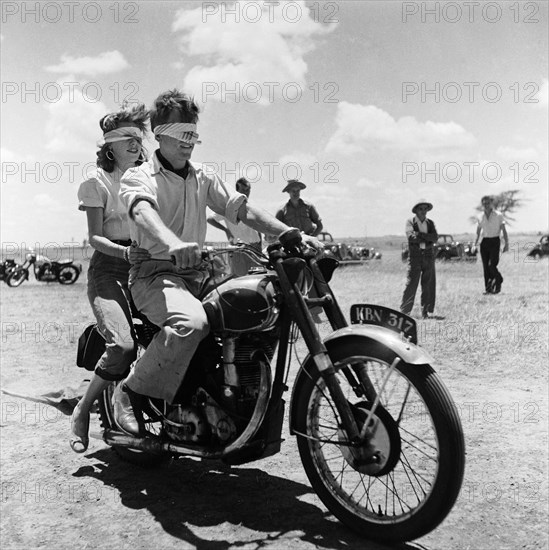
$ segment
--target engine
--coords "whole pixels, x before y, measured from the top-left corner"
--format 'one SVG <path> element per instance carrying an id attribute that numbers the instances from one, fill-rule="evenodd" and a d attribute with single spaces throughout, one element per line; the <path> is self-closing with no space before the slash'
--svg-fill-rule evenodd
<path id="1" fill-rule="evenodd" d="M 253 415 L 262 384 L 262 369 L 269 371 L 263 374 L 264 385 L 263 391 L 270 392 L 270 363 L 278 341 L 277 331 L 259 332 L 221 340 L 222 356 L 215 361 L 215 354 L 208 358 L 199 354 L 195 363 L 200 368 L 193 368 L 182 384 L 183 391 L 178 394 L 180 398 L 176 404 L 168 406 L 164 413 L 164 428 L 168 436 L 175 441 L 186 443 L 223 446 L 233 442 L 245 428 Z M 202 351 L 212 347 L 203 341 Z M 209 362 L 210 366 L 204 366 Z"/>

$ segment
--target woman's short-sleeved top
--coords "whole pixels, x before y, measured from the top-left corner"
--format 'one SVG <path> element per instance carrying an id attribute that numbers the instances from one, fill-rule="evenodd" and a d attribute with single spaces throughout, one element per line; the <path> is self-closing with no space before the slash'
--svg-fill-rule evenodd
<path id="1" fill-rule="evenodd" d="M 130 232 L 128 218 L 126 209 L 119 196 L 120 186 L 120 178 L 122 174 L 116 168 L 111 174 L 97 166 L 95 175 L 86 181 L 82 182 L 78 190 L 79 210 L 84 210 L 88 207 L 98 207 L 103 208 L 103 235 L 112 240 L 128 240 L 130 237 Z"/>

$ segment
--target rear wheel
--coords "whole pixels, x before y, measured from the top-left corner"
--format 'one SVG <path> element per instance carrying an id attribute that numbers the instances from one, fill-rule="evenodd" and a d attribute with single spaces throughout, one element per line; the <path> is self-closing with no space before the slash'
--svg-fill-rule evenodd
<path id="1" fill-rule="evenodd" d="M 113 445 L 112 447 L 119 457 L 124 461 L 144 467 L 153 467 L 161 464 L 170 458 L 168 454 L 160 454 L 150 453 L 135 449 Z M 101 426 L 105 429 L 120 430 L 115 420 L 112 402 L 112 396 L 116 383 L 112 383 L 101 395 L 98 401 L 99 407 L 99 415 Z"/>
<path id="2" fill-rule="evenodd" d="M 77 267 L 73 266 L 67 266 L 60 269 L 58 279 L 60 284 L 67 285 L 74 284 L 77 280 L 79 276 L 80 272 Z"/>
<path id="3" fill-rule="evenodd" d="M 17 287 L 21 285 L 24 281 L 28 279 L 29 275 L 28 269 L 20 268 L 11 272 L 8 276 L 6 282 L 10 287 Z"/>
<path id="4" fill-rule="evenodd" d="M 370 423 L 372 435 L 369 443 L 357 448 L 349 445 L 333 400 L 318 372 L 312 368 L 296 399 L 295 429 L 298 436 L 298 448 L 307 475 L 314 489 L 329 510 L 341 521 L 367 538 L 388 542 L 412 540 L 428 533 L 443 521 L 456 501 L 463 479 L 465 456 L 463 432 L 455 407 L 450 396 L 438 376 L 429 365 L 398 364 L 391 375 L 386 377 L 395 354 L 382 351 L 373 353 L 361 338 L 352 337 L 333 344 L 328 352 L 337 370 L 337 377 L 360 429 L 364 424 L 372 407 L 373 398 L 358 397 L 342 371 L 343 367 L 366 372 L 373 390 L 381 398 Z"/>

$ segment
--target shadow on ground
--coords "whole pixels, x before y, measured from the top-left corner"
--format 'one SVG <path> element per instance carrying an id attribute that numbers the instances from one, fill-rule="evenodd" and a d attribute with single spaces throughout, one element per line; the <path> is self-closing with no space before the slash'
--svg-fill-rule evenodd
<path id="1" fill-rule="evenodd" d="M 198 548 L 217 550 L 253 545 L 259 547 L 280 541 L 281 545 L 296 538 L 320 548 L 340 550 L 354 548 L 365 550 L 384 550 L 391 548 L 413 550 L 424 547 L 413 544 L 388 546 L 365 540 L 347 528 L 324 510 L 301 499 L 308 494 L 312 494 L 312 487 L 291 480 L 271 475 L 257 468 L 249 467 L 232 468 L 219 461 L 203 462 L 191 459 L 178 459 L 154 469 L 145 469 L 121 462 L 110 448 L 86 456 L 95 463 L 80 467 L 72 476 L 83 478 L 89 477 L 119 491 L 122 504 L 129 509 L 147 509 L 167 533 Z M 196 533 L 230 523 L 233 542 L 206 539 Z M 238 540 L 240 528 L 244 528 L 242 540 Z"/>

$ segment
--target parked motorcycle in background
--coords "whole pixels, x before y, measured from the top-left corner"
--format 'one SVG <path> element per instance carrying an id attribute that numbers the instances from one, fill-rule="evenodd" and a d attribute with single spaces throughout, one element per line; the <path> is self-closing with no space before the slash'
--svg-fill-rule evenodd
<path id="1" fill-rule="evenodd" d="M 431 365 L 432 359 L 417 343 L 417 329 L 414 319 L 383 306 L 360 304 L 352 305 L 349 325 L 328 283 L 338 263 L 333 257 L 316 258 L 316 252 L 303 244 L 299 230 L 290 230 L 280 235 L 280 242 L 268 246 L 268 257 L 246 245 L 240 246 L 262 266 L 241 277 L 216 277 L 213 269 L 216 251 L 207 254 L 212 277 L 200 296 L 210 324 L 210 332 L 196 350 L 184 380 L 172 404 L 153 398 L 145 398 L 142 408 L 146 429 L 146 437 L 138 438 L 123 432 L 116 423 L 112 405 L 113 382 L 99 399 L 99 415 L 103 429 L 102 438 L 124 460 L 149 467 L 177 455 L 220 460 L 236 466 L 280 453 L 285 404 L 283 397 L 288 388 L 294 346 L 301 338 L 309 352 L 292 371 L 295 376 L 290 403 L 289 432 L 296 437 L 301 460 L 311 485 L 327 508 L 342 522 L 366 538 L 388 542 L 412 540 L 431 531 L 444 520 L 457 499 L 463 479 L 465 459 L 464 439 L 460 420 L 452 398 Z M 92 324 L 80 338 L 77 364 L 92 371 L 106 344 Z M 137 314 L 134 324 L 140 349 L 145 348 L 159 329 Z M 309 309 L 321 307 L 333 330 L 323 341 Z"/>
<path id="2" fill-rule="evenodd" d="M 36 280 L 42 282 L 58 282 L 64 285 L 74 284 L 77 280 L 82 270 L 81 264 L 74 264 L 72 260 L 67 259 L 58 261 L 52 261 L 45 256 L 31 252 L 26 254 L 26 258 L 23 264 L 18 264 L 11 270 L 6 279 L 6 283 L 11 287 L 19 287 L 24 281 L 29 279 L 29 271 L 31 266 L 33 266 L 34 275 Z"/>
<path id="3" fill-rule="evenodd" d="M 9 275 L 17 265 L 14 259 L 7 259 L 0 263 L 0 280 L 5 281 Z"/>

